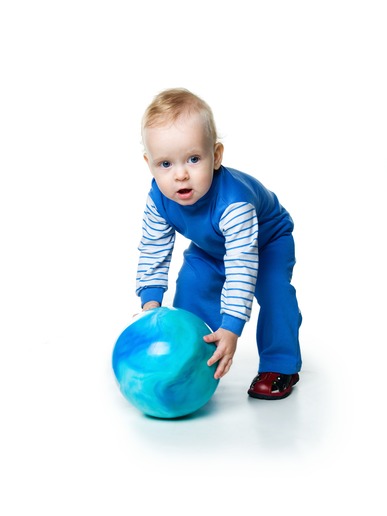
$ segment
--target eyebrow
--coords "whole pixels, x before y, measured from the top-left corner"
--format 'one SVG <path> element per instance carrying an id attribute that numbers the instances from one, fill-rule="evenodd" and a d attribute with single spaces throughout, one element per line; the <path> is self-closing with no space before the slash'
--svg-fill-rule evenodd
<path id="1" fill-rule="evenodd" d="M 170 158 L 168 158 L 164 156 L 162 156 L 158 157 L 152 158 L 152 162 L 155 164 L 157 164 L 164 161 L 170 161 Z"/>
<path id="2" fill-rule="evenodd" d="M 203 149 L 199 150 L 199 149 L 194 148 L 192 149 L 191 149 L 186 153 L 187 157 L 199 155 L 200 156 L 201 156 L 206 153 Z M 156 164 L 165 161 L 171 161 L 171 158 L 166 157 L 166 155 L 160 155 L 159 157 L 155 156 L 156 157 L 152 157 L 152 162 Z"/>

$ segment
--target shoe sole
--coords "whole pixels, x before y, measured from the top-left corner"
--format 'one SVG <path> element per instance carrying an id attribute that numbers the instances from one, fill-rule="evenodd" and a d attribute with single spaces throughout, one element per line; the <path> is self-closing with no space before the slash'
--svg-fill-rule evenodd
<path id="1" fill-rule="evenodd" d="M 253 392 L 249 392 L 248 390 L 248 395 L 256 399 L 271 400 L 279 400 L 288 397 L 291 393 L 292 388 L 289 392 L 276 396 L 274 395 L 270 396 L 257 394 Z"/>

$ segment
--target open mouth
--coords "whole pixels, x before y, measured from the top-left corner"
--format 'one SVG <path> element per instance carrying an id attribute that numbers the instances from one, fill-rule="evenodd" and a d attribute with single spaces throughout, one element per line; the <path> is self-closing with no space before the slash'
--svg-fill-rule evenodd
<path id="1" fill-rule="evenodd" d="M 177 191 L 177 193 L 178 197 L 183 200 L 189 199 L 192 195 L 193 194 L 193 190 L 192 189 L 184 188 Z"/>
<path id="2" fill-rule="evenodd" d="M 180 189 L 178 192 L 178 194 L 185 195 L 191 192 L 193 190 L 189 189 Z"/>

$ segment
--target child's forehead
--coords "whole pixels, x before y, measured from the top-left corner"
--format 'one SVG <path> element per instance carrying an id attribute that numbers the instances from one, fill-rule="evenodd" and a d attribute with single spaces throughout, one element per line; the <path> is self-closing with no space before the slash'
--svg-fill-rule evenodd
<path id="1" fill-rule="evenodd" d="M 189 125 L 191 126 L 195 126 L 199 129 L 200 128 L 204 128 L 206 124 L 206 120 L 204 115 L 197 111 L 191 112 L 185 111 L 176 115 L 166 114 L 161 115 L 151 123 L 147 127 L 166 129 L 173 127 L 180 127 Z"/>
<path id="2" fill-rule="evenodd" d="M 158 122 L 145 127 L 143 134 L 144 139 L 148 141 L 157 138 L 163 138 L 171 134 L 173 138 L 182 136 L 190 139 L 194 138 L 203 141 L 210 139 L 210 137 L 204 117 L 198 113 L 193 113 L 180 116 L 175 119 L 169 117 L 159 120 Z"/>

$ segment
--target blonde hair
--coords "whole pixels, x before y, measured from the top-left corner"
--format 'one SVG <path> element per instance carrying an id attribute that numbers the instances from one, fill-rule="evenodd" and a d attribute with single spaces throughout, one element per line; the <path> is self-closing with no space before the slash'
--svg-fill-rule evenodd
<path id="1" fill-rule="evenodd" d="M 151 103 L 147 108 L 143 116 L 142 123 L 142 131 L 148 127 L 154 127 L 169 122 L 173 123 L 183 114 L 199 113 L 203 115 L 209 137 L 213 144 L 217 143 L 218 137 L 213 113 L 209 105 L 202 99 L 185 88 L 172 88 L 163 91 L 156 95 Z"/>

